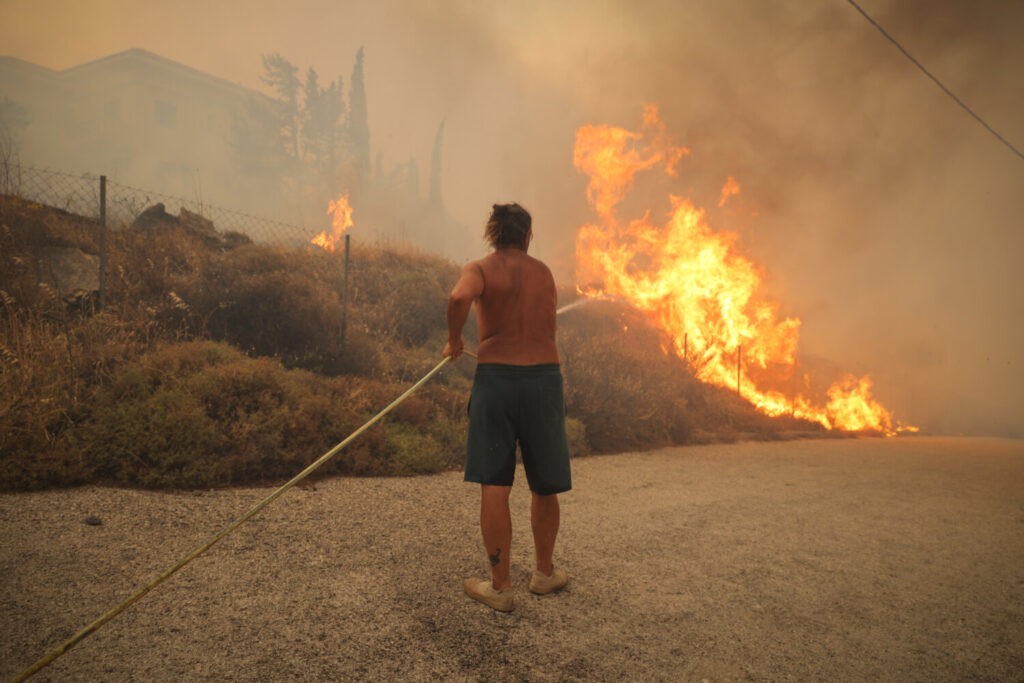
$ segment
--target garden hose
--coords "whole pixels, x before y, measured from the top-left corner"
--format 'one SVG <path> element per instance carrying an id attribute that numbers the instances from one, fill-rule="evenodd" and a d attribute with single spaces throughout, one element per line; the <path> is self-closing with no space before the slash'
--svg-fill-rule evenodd
<path id="1" fill-rule="evenodd" d="M 203 553 L 285 492 L 332 458 L 365 431 L 395 408 L 438 373 L 452 358 L 446 357 L 407 390 L 381 411 L 342 441 L 329 450 L 291 479 L 193 551 L 165 570 L 154 579 L 104 614 L 83 628 L 62 644 L 23 672 L 15 679 L 16 683 L 27 679 L 45 667 L 134 603 L 186 565 Z M 583 303 L 612 297 L 601 296 L 593 298 L 582 299 L 556 310 L 556 316 Z M 476 353 L 464 350 L 465 355 L 476 358 Z"/>
<path id="2" fill-rule="evenodd" d="M 289 489 L 301 481 L 333 457 L 365 431 L 400 404 L 428 381 L 452 359 L 446 356 L 443 360 L 407 390 L 386 407 L 342 441 L 329 450 L 291 479 L 193 551 L 165 570 L 161 574 L 113 608 L 83 628 L 61 645 L 21 673 L 14 681 L 19 682 L 25 680 L 45 667 L 145 595 L 150 591 L 207 550 Z M 475 353 L 463 351 L 466 355 L 476 358 Z"/>

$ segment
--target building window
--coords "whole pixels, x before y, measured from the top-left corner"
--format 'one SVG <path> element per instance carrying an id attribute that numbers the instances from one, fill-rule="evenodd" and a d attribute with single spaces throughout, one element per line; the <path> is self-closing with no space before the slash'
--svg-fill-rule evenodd
<path id="1" fill-rule="evenodd" d="M 118 121 L 121 119 L 121 103 L 119 99 L 107 101 L 104 106 L 104 115 L 107 120 Z"/>
<path id="2" fill-rule="evenodd" d="M 176 106 L 170 103 L 160 100 L 156 100 L 154 104 L 154 115 L 156 123 L 168 128 L 176 128 Z"/>

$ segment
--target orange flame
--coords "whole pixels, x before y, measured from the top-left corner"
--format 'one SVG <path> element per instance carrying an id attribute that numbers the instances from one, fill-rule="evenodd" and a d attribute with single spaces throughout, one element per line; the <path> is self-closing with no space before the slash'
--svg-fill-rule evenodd
<path id="1" fill-rule="evenodd" d="M 676 163 L 690 151 L 671 142 L 653 104 L 645 106 L 643 130 L 639 133 L 607 125 L 586 125 L 577 130 L 574 160 L 577 169 L 589 177 L 587 196 L 598 217 L 597 223 L 580 226 L 576 242 L 576 275 L 581 293 L 588 296 L 611 295 L 626 299 L 670 335 L 675 353 L 685 358 L 701 381 L 736 389 L 762 412 L 774 416 L 788 414 L 818 423 L 829 429 L 866 430 L 895 434 L 891 413 L 871 397 L 869 377 L 842 379 L 829 388 L 827 405 L 822 408 L 800 394 L 788 396 L 781 388 L 759 388 L 758 383 L 785 387 L 795 368 L 800 319 L 778 317 L 779 303 L 756 297 L 762 270 L 735 248 L 736 235 L 711 231 L 704 211 L 687 199 L 670 195 L 671 208 L 666 226 L 659 228 L 648 223 L 650 212 L 627 223 L 620 222 L 615 209 L 632 188 L 636 174 L 660 166 L 664 172 L 674 177 Z M 740 188 L 731 176 L 723 189 L 721 205 Z"/>
<path id="2" fill-rule="evenodd" d="M 347 192 L 334 201 L 330 201 L 327 214 L 332 215 L 332 229 L 329 235 L 325 230 L 309 241 L 323 248 L 329 252 L 334 252 L 345 230 L 353 226 L 353 209 L 349 203 Z"/>
<path id="3" fill-rule="evenodd" d="M 718 205 L 720 208 L 724 206 L 730 196 L 740 193 L 740 186 L 734 178 L 733 176 L 728 176 L 727 180 L 721 191 L 721 197 Z"/>

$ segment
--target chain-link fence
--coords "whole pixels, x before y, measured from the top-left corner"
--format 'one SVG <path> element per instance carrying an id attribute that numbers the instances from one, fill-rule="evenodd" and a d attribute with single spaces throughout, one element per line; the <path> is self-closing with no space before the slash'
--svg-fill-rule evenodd
<path id="1" fill-rule="evenodd" d="M 81 175 L 37 169 L 16 164 L 0 163 L 0 194 L 20 197 L 26 200 L 54 207 L 72 213 L 92 218 L 99 218 L 100 212 L 99 190 L 100 186 L 99 176 Z"/>
<path id="2" fill-rule="evenodd" d="M 78 215 L 99 219 L 104 208 L 107 225 L 113 228 L 129 225 L 148 207 L 162 202 L 167 213 L 177 215 L 182 208 L 211 220 L 218 232 L 240 232 L 259 242 L 307 242 L 318 231 L 205 203 L 199 201 L 134 187 L 107 180 L 105 198 L 107 206 L 101 207 L 100 176 L 88 173 L 78 174 L 36 168 L 10 163 L 0 163 L 0 194 L 17 196 L 29 201 L 47 205 Z"/>
<path id="3" fill-rule="evenodd" d="M 242 233 L 259 242 L 307 243 L 317 231 L 291 224 L 197 201 L 124 185 L 108 180 L 106 194 L 107 208 L 107 220 L 111 225 L 130 224 L 144 209 L 161 202 L 168 213 L 178 214 L 182 208 L 210 220 L 219 232 L 235 232 Z"/>

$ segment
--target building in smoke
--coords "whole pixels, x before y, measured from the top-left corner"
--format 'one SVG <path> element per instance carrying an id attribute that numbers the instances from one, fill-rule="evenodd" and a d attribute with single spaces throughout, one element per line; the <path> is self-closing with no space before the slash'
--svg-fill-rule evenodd
<path id="1" fill-rule="evenodd" d="M 76 172 L 104 174 L 122 183 L 209 202 L 280 214 L 281 206 L 251 206 L 254 195 L 242 176 L 232 172 L 230 133 L 237 117 L 245 115 L 246 103 L 256 101 L 272 107 L 272 101 L 260 93 L 138 48 L 58 71 L 10 57 L 0 57 L 0 94 L 17 108 L 22 118 L 11 135 L 18 158 L 25 164 Z"/>
<path id="2" fill-rule="evenodd" d="M 311 236 L 328 227 L 327 200 L 351 191 L 356 212 L 354 234 L 367 239 L 410 243 L 424 249 L 460 258 L 450 247 L 464 243 L 466 230 L 445 212 L 440 193 L 440 148 L 443 123 L 434 146 L 428 197 L 420 195 L 418 167 L 413 158 L 386 172 L 378 155 L 376 174 L 369 171 L 369 136 L 360 48 L 353 75 L 348 113 L 359 120 L 342 119 L 337 152 L 339 162 L 353 167 L 347 172 L 325 172 L 321 163 L 326 154 L 297 156 L 279 144 L 288 114 L 283 101 L 141 49 L 131 49 L 63 70 L 55 70 L 11 57 L 0 57 L 0 144 L 6 145 L 6 158 L 30 166 L 76 173 L 104 174 L 119 183 L 308 227 Z"/>

